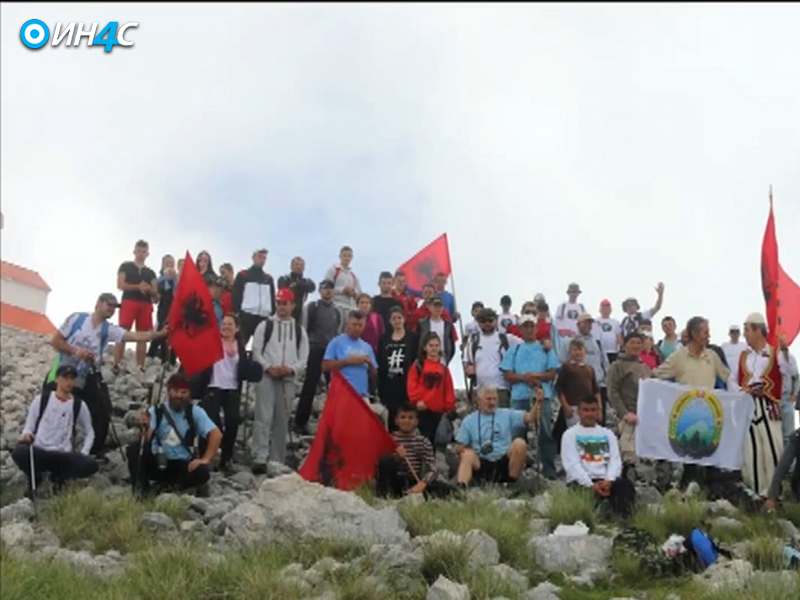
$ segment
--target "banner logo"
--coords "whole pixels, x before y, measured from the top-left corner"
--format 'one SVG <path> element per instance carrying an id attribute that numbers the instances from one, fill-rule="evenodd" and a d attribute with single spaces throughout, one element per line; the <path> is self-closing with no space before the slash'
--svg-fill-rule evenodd
<path id="1" fill-rule="evenodd" d="M 670 416 L 668 435 L 671 447 L 677 455 L 698 459 L 709 457 L 718 449 L 724 423 L 722 405 L 714 394 L 701 390 L 692 390 L 679 396 L 673 406 Z"/>

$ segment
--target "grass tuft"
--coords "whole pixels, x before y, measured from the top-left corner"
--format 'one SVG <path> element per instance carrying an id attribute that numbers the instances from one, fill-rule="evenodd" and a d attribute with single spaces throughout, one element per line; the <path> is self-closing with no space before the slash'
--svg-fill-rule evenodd
<path id="1" fill-rule="evenodd" d="M 783 545 L 781 541 L 767 534 L 762 534 L 752 539 L 748 545 L 746 555 L 748 561 L 752 563 L 755 569 L 769 571 L 780 571 L 783 567 Z"/>
<path id="2" fill-rule="evenodd" d="M 663 510 L 657 513 L 646 507 L 640 507 L 633 516 L 633 526 L 649 532 L 656 540 L 660 544 L 674 533 L 687 537 L 692 529 L 701 526 L 705 515 L 705 506 L 703 500 L 692 498 L 685 499 L 677 498 L 666 498 L 661 506 Z"/>
<path id="3" fill-rule="evenodd" d="M 550 492 L 553 498 L 552 507 L 549 514 L 552 526 L 556 526 L 560 524 L 572 524 L 580 520 L 591 529 L 595 523 L 595 514 L 593 493 L 590 489 L 576 488 L 556 488 Z"/>

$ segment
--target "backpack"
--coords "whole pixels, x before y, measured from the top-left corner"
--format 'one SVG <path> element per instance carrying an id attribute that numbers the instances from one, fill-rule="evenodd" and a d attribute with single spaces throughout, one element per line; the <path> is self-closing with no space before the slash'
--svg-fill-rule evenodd
<path id="1" fill-rule="evenodd" d="M 191 456 L 194 456 L 193 446 L 196 435 L 195 426 L 192 412 L 193 406 L 191 403 L 186 407 L 184 415 L 186 420 L 189 425 L 185 436 L 181 436 L 172 417 L 165 409 L 163 404 L 156 406 L 156 420 L 154 434 L 160 446 L 162 441 L 158 438 L 158 431 L 163 417 L 166 416 L 169 424 L 180 438 L 181 443 Z"/>
<path id="2" fill-rule="evenodd" d="M 720 549 L 714 540 L 706 533 L 698 528 L 693 528 L 685 542 L 686 548 L 692 551 L 701 569 L 704 570 L 716 562 L 720 553 Z"/>
<path id="3" fill-rule="evenodd" d="M 34 437 L 38 431 L 39 426 L 45 412 L 52 390 L 50 387 L 46 387 L 42 392 L 40 399 L 40 404 L 39 411 L 33 431 Z M 73 394 L 73 417 L 71 439 L 74 445 L 74 442 L 77 422 L 82 403 L 81 399 Z"/>
<path id="4" fill-rule="evenodd" d="M 476 353 L 479 348 L 480 332 L 474 333 L 470 336 L 470 348 L 473 361 L 475 361 Z M 500 341 L 500 345 L 498 352 L 501 360 L 502 360 L 504 353 L 507 352 L 510 346 L 507 334 L 499 333 Z"/>
<path id="5" fill-rule="evenodd" d="M 77 313 L 77 317 L 73 323 L 68 334 L 65 338 L 68 342 L 81 329 L 87 318 L 89 318 L 89 313 Z M 100 342 L 100 351 L 98 359 L 98 364 L 102 364 L 102 357 L 108 341 L 109 324 L 107 320 L 104 320 L 101 325 Z M 51 383 L 55 381 L 56 373 L 61 363 L 62 353 L 58 352 L 53 359 L 50 370 L 45 383 Z"/>
<path id="6" fill-rule="evenodd" d="M 264 339 L 261 352 L 263 354 L 271 338 L 274 328 L 274 321 L 270 318 L 265 321 L 265 328 Z M 302 337 L 302 326 L 296 318 L 294 321 L 295 327 L 296 349 L 299 354 Z"/>

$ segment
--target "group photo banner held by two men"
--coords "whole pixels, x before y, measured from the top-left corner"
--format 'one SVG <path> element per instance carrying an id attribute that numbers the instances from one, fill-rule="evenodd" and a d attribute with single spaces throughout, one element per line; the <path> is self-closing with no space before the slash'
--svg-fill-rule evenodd
<path id="1" fill-rule="evenodd" d="M 753 411 L 753 399 L 744 393 L 702 389 L 654 379 L 645 379 L 640 382 L 637 405 L 638 423 L 635 436 L 636 453 L 639 458 L 660 459 L 672 462 L 689 463 L 735 470 L 742 468 L 745 437 L 748 433 Z"/>

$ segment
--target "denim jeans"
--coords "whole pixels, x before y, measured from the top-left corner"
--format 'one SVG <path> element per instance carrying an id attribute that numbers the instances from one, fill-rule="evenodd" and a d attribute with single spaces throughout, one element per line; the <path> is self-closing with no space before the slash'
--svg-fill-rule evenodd
<path id="1" fill-rule="evenodd" d="M 553 437 L 553 410 L 554 400 L 550 398 L 544 398 L 537 434 L 538 450 L 542 473 L 545 477 L 552 479 L 556 478 L 555 457 L 557 453 L 555 441 Z M 530 408 L 530 399 L 512 399 L 511 404 L 513 409 L 528 411 Z"/>

